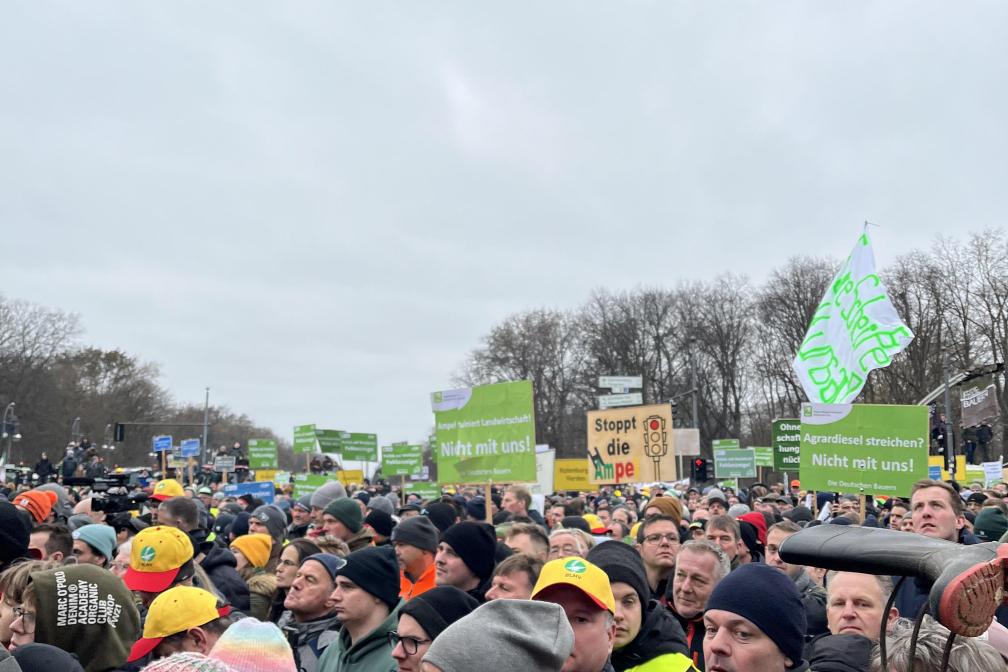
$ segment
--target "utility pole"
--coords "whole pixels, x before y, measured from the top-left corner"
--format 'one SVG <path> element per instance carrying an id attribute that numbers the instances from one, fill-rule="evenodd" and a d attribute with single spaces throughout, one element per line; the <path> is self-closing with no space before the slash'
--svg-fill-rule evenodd
<path id="1" fill-rule="evenodd" d="M 693 427 L 699 430 L 698 413 L 698 383 L 696 373 L 693 349 L 696 342 L 694 338 L 690 338 L 687 342 L 687 346 L 689 349 L 689 356 L 690 376 L 691 380 L 692 418 Z"/>
<path id="2" fill-rule="evenodd" d="M 208 420 L 209 398 L 209 392 L 210 388 L 206 386 L 206 392 L 203 425 L 201 459 L 201 470 L 203 464 L 206 464 L 206 456 L 208 436 Z"/>
<path id="3" fill-rule="evenodd" d="M 945 445 L 945 459 L 947 468 L 954 481 L 956 478 L 955 445 L 951 409 L 949 376 L 949 363 L 948 348 L 947 346 L 943 348 L 944 399 L 945 415 L 944 437 Z"/>

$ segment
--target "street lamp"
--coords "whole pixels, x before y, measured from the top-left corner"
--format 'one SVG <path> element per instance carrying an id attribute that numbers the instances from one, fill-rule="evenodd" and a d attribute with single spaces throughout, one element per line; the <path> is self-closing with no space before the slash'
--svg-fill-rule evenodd
<path id="1" fill-rule="evenodd" d="M 6 407 L 3 415 L 0 435 L 0 439 L 6 439 L 7 445 L 4 454 L 3 464 L 6 464 L 12 456 L 13 442 L 21 439 L 21 435 L 17 431 L 17 420 L 14 414 L 15 402 L 10 402 Z"/>

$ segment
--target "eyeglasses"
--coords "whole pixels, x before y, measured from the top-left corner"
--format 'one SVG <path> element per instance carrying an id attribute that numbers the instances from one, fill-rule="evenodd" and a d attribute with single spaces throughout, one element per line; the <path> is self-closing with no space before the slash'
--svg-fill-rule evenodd
<path id="1" fill-rule="evenodd" d="M 34 633 L 36 621 L 36 616 L 35 612 L 25 610 L 21 607 L 16 607 L 13 609 L 14 619 L 15 620 L 21 619 L 23 628 L 25 634 L 29 634 Z"/>
<path id="2" fill-rule="evenodd" d="M 401 642 L 405 653 L 411 656 L 417 653 L 421 644 L 430 643 L 432 639 L 420 639 L 410 636 L 400 636 L 395 630 L 388 633 L 390 643 L 393 648 Z"/>
<path id="3" fill-rule="evenodd" d="M 663 540 L 671 544 L 677 544 L 679 541 L 679 537 L 678 533 L 669 533 L 663 534 L 657 533 L 655 534 L 651 534 L 644 537 L 644 541 L 651 544 L 660 544 Z"/>
<path id="4" fill-rule="evenodd" d="M 298 567 L 299 565 L 298 563 L 287 559 L 281 559 L 278 564 L 283 565 L 289 567 Z"/>

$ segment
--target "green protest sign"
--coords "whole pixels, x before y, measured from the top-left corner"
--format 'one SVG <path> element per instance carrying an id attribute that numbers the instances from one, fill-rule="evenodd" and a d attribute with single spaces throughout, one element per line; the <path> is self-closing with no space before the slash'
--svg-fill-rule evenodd
<path id="1" fill-rule="evenodd" d="M 293 454 L 309 454 L 314 453 L 316 444 L 315 427 L 314 423 L 306 425 L 295 426 L 292 447 Z"/>
<path id="2" fill-rule="evenodd" d="M 772 468 L 774 465 L 774 453 L 772 447 L 750 447 L 754 451 L 755 459 L 755 463 L 756 467 L 768 467 Z"/>
<path id="3" fill-rule="evenodd" d="M 717 487 L 721 489 L 730 488 L 734 491 L 738 492 L 738 481 L 736 477 L 732 479 L 723 480 L 717 482 Z"/>
<path id="4" fill-rule="evenodd" d="M 740 449 L 740 441 L 736 439 L 716 439 L 712 441 L 712 446 L 714 450 L 735 449 Z"/>
<path id="5" fill-rule="evenodd" d="M 481 483 L 490 480 L 501 482 L 536 482 L 535 433 L 532 385 L 530 381 L 515 381 L 432 393 L 432 406 L 435 416 L 437 447 L 436 457 L 440 483 Z"/>
<path id="6" fill-rule="evenodd" d="M 247 444 L 249 465 L 249 469 L 273 469 L 277 468 L 278 455 L 276 442 L 268 439 L 250 439 Z"/>
<path id="7" fill-rule="evenodd" d="M 406 494 L 416 494 L 425 501 L 435 500 L 441 497 L 441 488 L 437 483 L 423 482 L 410 482 L 405 487 Z"/>
<path id="8" fill-rule="evenodd" d="M 926 406 L 851 404 L 804 404 L 801 409 L 801 477 L 803 489 L 857 493 L 863 491 L 865 495 L 909 496 L 914 482 L 928 477 L 928 443 L 929 431 L 928 410 Z"/>
<path id="9" fill-rule="evenodd" d="M 772 422 L 772 446 L 774 454 L 774 470 L 796 474 L 799 473 L 800 459 L 800 450 L 801 428 L 799 419 L 777 419 Z"/>
<path id="10" fill-rule="evenodd" d="M 331 480 L 334 481 L 337 479 L 332 479 L 326 475 L 308 474 L 295 474 L 293 477 L 293 491 L 292 495 L 294 499 L 314 493 L 315 490 Z"/>
<path id="11" fill-rule="evenodd" d="M 372 462 L 378 462 L 378 451 L 377 438 L 376 434 L 362 433 L 354 433 L 344 432 L 342 436 L 342 448 L 340 452 L 344 459 Z"/>
<path id="12" fill-rule="evenodd" d="M 713 452 L 716 478 L 720 479 L 727 478 L 756 478 L 755 451 L 751 448 L 714 448 Z"/>
<path id="13" fill-rule="evenodd" d="M 344 432 L 342 430 L 328 429 L 316 429 L 315 433 L 319 446 L 320 452 L 330 454 L 337 454 L 341 452 Z"/>
<path id="14" fill-rule="evenodd" d="M 383 476 L 409 476 L 419 474 L 423 467 L 423 449 L 421 445 L 394 445 L 382 447 L 381 471 Z"/>

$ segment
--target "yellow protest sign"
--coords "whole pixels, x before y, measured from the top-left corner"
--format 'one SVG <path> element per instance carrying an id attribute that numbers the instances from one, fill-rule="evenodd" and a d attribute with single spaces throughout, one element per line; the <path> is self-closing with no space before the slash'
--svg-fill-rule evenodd
<path id="1" fill-rule="evenodd" d="M 364 475 L 363 470 L 358 469 L 356 470 L 341 470 L 337 472 L 337 478 L 343 485 L 354 484 L 362 484 L 364 480 Z"/>
<path id="2" fill-rule="evenodd" d="M 566 491 L 585 491 L 594 489 L 588 479 L 589 461 L 580 457 L 573 459 L 554 459 L 554 483 L 553 488 L 555 492 Z"/>
<path id="3" fill-rule="evenodd" d="M 591 411 L 587 412 L 587 451 L 590 464 L 588 481 L 593 484 L 634 483 L 674 480 L 678 479 L 673 442 L 671 404 L 656 404 Z"/>
<path id="4" fill-rule="evenodd" d="M 275 477 L 279 470 L 271 469 L 255 469 L 255 477 L 257 481 L 270 481 L 277 482 Z"/>
<path id="5" fill-rule="evenodd" d="M 941 471 L 941 480 L 946 481 L 951 480 L 951 476 L 948 471 L 944 468 L 945 462 L 944 456 L 928 456 L 928 463 L 929 467 L 940 467 Z M 967 469 L 964 455 L 956 455 L 956 468 L 958 477 L 961 483 L 967 476 Z M 983 481 L 982 477 L 980 480 Z"/>

